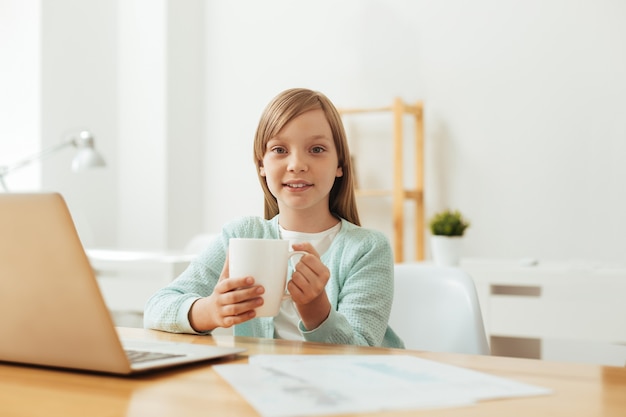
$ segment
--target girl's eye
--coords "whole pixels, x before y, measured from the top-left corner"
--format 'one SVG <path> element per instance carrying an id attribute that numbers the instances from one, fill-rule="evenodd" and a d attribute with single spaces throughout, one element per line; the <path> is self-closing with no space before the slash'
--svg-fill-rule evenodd
<path id="1" fill-rule="evenodd" d="M 277 154 L 283 154 L 287 152 L 285 148 L 279 147 L 275 147 L 271 149 L 271 151 Z"/>
<path id="2" fill-rule="evenodd" d="M 311 149 L 312 154 L 313 153 L 321 153 L 325 151 L 325 148 L 321 146 L 316 146 Z"/>

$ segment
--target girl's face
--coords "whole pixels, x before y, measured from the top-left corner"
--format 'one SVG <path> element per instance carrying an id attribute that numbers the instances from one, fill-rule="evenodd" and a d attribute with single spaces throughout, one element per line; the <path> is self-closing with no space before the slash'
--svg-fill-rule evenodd
<path id="1" fill-rule="evenodd" d="M 281 215 L 300 214 L 320 215 L 329 213 L 329 194 L 336 178 L 343 175 L 342 168 L 338 166 L 338 157 L 330 126 L 322 109 L 308 111 L 296 117 L 286 124 L 280 132 L 268 141 L 260 170 L 261 176 L 265 177 L 269 189 L 277 200 Z"/>

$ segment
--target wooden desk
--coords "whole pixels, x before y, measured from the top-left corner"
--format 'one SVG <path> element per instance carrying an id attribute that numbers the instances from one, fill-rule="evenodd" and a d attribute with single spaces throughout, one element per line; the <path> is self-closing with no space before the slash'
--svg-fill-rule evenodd
<path id="1" fill-rule="evenodd" d="M 191 417 L 196 416 L 243 417 L 259 415 L 234 389 L 212 370 L 211 364 L 196 365 L 127 378 L 4 364 L 0 364 L 0 417 L 24 416 L 73 417 L 124 416 L 131 417 L 180 416 Z M 626 368 L 579 364 L 552 363 L 529 359 L 418 352 L 393 349 L 369 348 L 223 336 L 203 336 L 177 335 L 140 329 L 120 328 L 120 333 L 124 336 L 231 346 L 239 346 L 249 349 L 236 362 L 245 363 L 249 354 L 409 354 L 554 389 L 554 395 L 483 402 L 474 406 L 431 410 L 375 413 L 363 414 L 369 417 L 413 416 L 494 416 L 531 415 L 535 417 L 547 416 L 622 417 L 626 414 Z"/>

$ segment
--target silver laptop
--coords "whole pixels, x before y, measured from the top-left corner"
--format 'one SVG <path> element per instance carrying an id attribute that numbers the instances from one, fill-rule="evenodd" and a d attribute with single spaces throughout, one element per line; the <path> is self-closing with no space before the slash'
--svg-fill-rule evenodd
<path id="1" fill-rule="evenodd" d="M 129 374 L 195 362 L 229 357 L 245 351 L 240 348 L 157 341 L 121 340 L 100 292 L 96 277 L 83 248 L 64 199 L 57 193 L 17 194 L 0 194 L 0 361 L 119 374 Z"/>

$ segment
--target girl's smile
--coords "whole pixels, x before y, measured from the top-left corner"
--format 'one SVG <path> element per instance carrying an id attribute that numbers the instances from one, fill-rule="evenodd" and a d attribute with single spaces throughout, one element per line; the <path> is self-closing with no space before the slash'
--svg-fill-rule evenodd
<path id="1" fill-rule="evenodd" d="M 295 191 L 303 191 L 308 188 L 313 186 L 313 184 L 305 182 L 299 182 L 295 181 L 293 182 L 289 182 L 284 184 L 285 187 L 292 189 Z"/>

